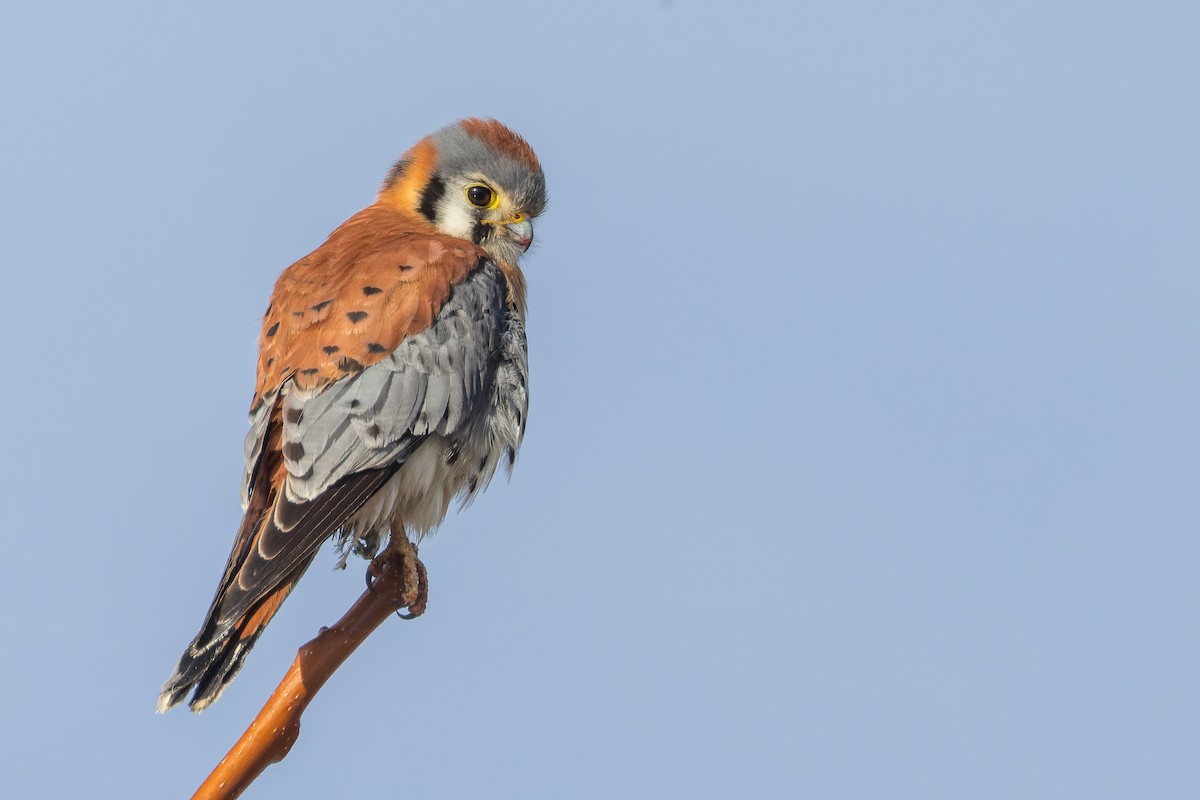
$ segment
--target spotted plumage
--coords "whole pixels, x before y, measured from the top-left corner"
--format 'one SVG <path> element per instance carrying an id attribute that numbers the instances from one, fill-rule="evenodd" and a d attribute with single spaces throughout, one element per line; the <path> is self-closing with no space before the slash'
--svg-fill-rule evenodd
<path id="1" fill-rule="evenodd" d="M 455 496 L 467 502 L 488 483 L 500 463 L 511 468 L 523 436 L 528 404 L 524 277 L 517 263 L 532 241 L 532 222 L 544 209 L 546 198 L 541 166 L 526 141 L 495 120 L 468 119 L 442 129 L 407 151 L 390 171 L 375 202 L 342 224 L 321 247 L 282 272 L 262 322 L 258 368 L 245 447 L 246 468 L 242 486 L 243 519 L 224 573 L 203 625 L 163 688 L 158 705 L 162 711 L 186 699 L 197 712 L 216 700 L 324 541 L 335 535 L 345 554 L 373 555 L 391 538 L 423 535 L 438 526 Z"/>

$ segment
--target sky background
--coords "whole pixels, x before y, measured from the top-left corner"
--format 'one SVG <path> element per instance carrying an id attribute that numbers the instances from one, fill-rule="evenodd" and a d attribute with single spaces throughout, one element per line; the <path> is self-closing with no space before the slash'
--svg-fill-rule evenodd
<path id="1" fill-rule="evenodd" d="M 201 621 L 239 523 L 238 490 L 259 320 L 276 276 L 366 203 L 395 159 L 418 138 L 462 116 L 497 116 L 529 138 L 543 161 L 551 199 L 529 261 L 532 411 L 518 468 L 423 546 L 432 591 L 426 617 L 386 623 L 340 670 L 309 709 L 292 755 L 263 774 L 246 797 L 611 798 L 1192 798 L 1200 796 L 1200 424 L 1200 224 L 1200 7 L 1193 2 L 791 2 L 433 3 L 9 3 L 0 13 L 0 230 L 3 236 L 3 372 L 4 644 L 0 650 L 0 771 L 10 797 L 186 798 L 232 744 L 305 641 L 338 618 L 362 589 L 362 562 L 335 573 L 331 548 L 322 553 L 220 702 L 203 714 L 153 714 L 157 691 Z"/>

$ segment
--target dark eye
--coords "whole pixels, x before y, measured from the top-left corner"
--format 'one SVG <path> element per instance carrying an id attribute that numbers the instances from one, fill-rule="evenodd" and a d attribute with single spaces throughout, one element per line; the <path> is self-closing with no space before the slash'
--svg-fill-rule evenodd
<path id="1" fill-rule="evenodd" d="M 493 192 L 490 188 L 480 185 L 472 185 L 467 190 L 467 198 L 472 205 L 479 207 L 486 207 L 493 201 Z"/>

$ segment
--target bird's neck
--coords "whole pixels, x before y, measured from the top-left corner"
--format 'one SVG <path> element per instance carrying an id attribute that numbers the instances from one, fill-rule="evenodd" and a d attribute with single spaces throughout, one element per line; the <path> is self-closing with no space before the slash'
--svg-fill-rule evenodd
<path id="1" fill-rule="evenodd" d="M 526 279 L 519 266 L 499 259 L 497 263 L 508 285 L 508 303 L 524 321 L 526 314 Z"/>

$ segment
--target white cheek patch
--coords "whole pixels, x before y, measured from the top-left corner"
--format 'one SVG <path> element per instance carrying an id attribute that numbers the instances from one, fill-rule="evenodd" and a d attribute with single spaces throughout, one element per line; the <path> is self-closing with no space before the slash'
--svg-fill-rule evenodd
<path id="1" fill-rule="evenodd" d="M 437 226 L 440 232 L 447 235 L 471 241 L 475 225 L 475 219 L 471 212 L 465 205 L 465 201 L 461 198 L 449 194 L 442 198 L 438 205 Z"/>

